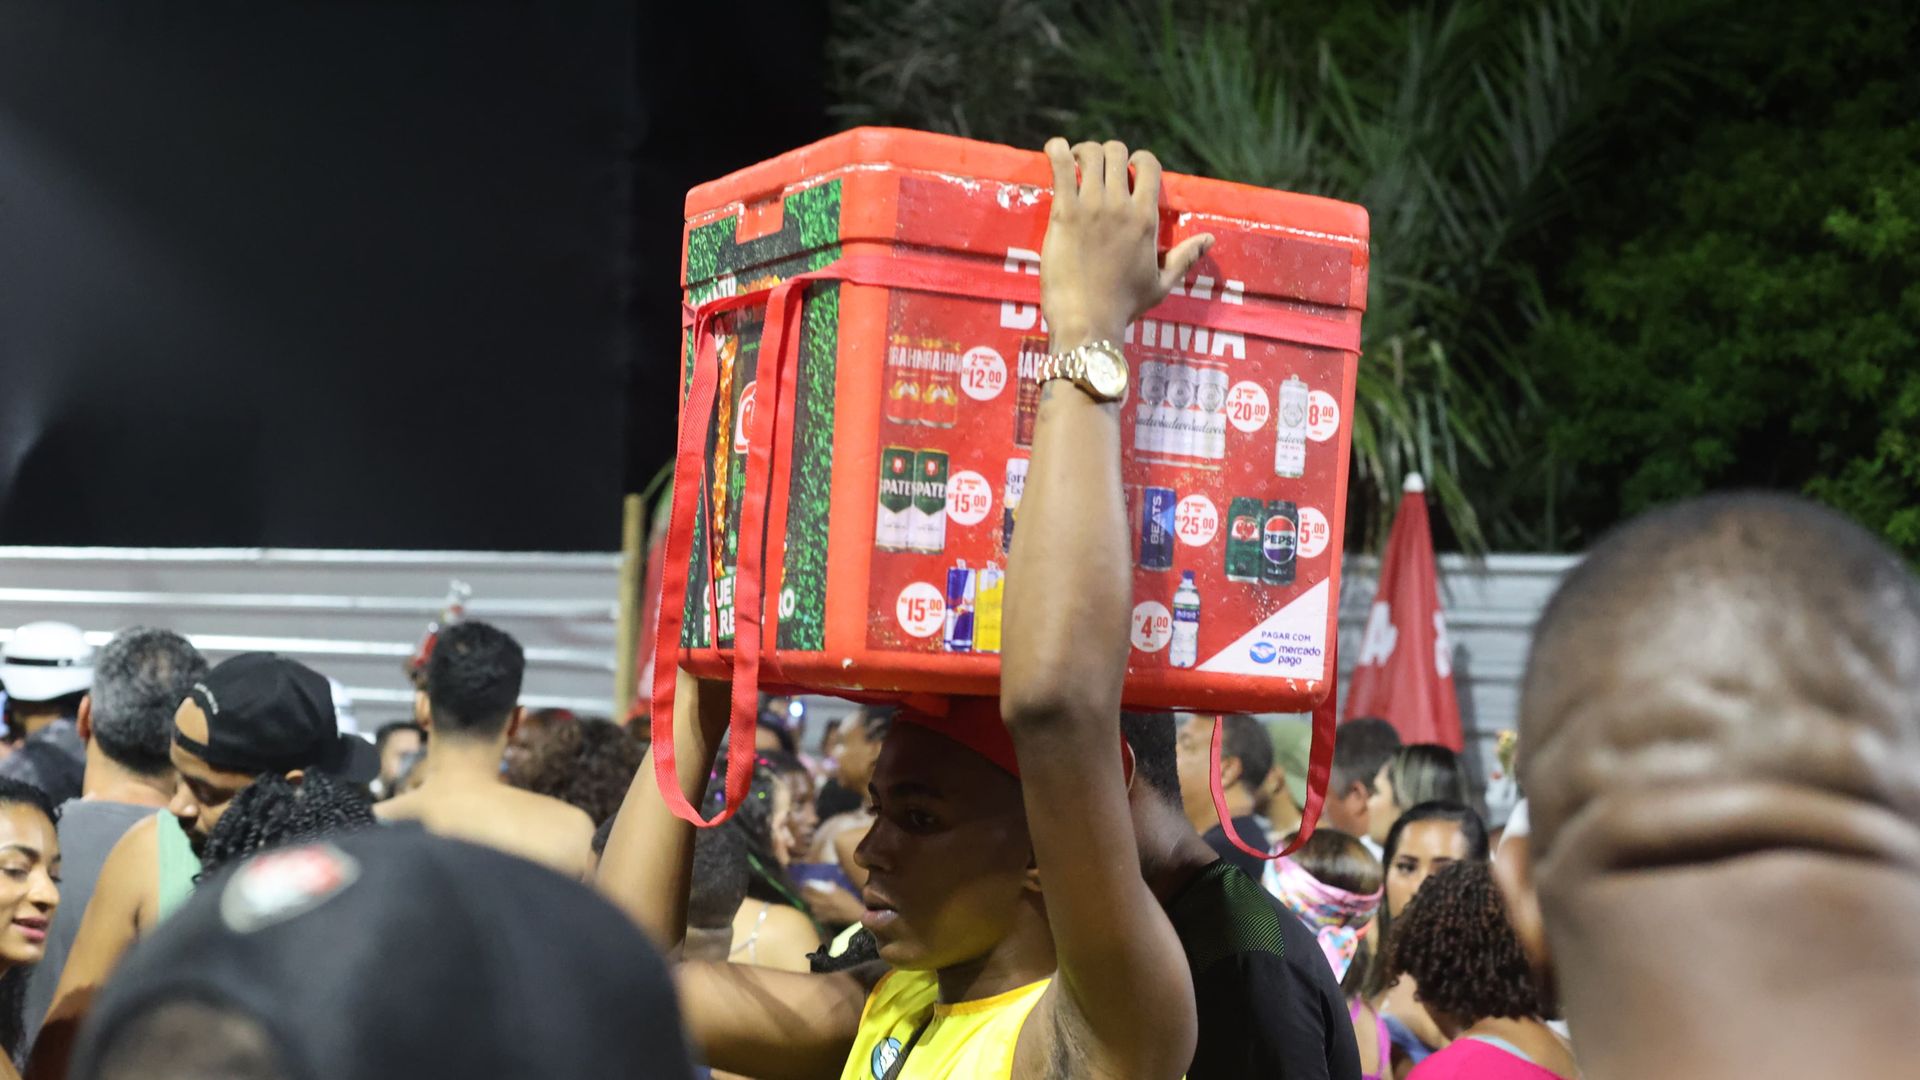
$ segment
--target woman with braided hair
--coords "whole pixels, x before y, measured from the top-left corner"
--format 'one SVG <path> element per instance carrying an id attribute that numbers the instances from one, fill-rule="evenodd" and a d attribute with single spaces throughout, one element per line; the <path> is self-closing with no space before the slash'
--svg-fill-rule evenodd
<path id="1" fill-rule="evenodd" d="M 239 861 L 270 847 L 314 840 L 375 825 L 371 802 L 353 787 L 317 771 L 306 773 L 296 781 L 277 774 L 263 775 L 237 795 L 209 835 L 202 850 L 202 880 L 227 863 Z"/>
<path id="2" fill-rule="evenodd" d="M 1486 862 L 1461 860 L 1433 873 L 1403 910 L 1387 944 L 1388 972 L 1412 976 L 1426 1011 L 1451 1042 L 1414 1068 L 1411 1080 L 1571 1080 L 1579 1075 L 1570 1047 L 1544 1022 L 1542 1000 L 1528 960 Z"/>
<path id="3" fill-rule="evenodd" d="M 790 809 L 791 791 L 767 764 L 756 758 L 747 795 L 731 819 L 718 827 L 737 829 L 744 839 L 742 856 L 748 865 L 747 897 L 734 916 L 731 962 L 801 972 L 809 970 L 808 954 L 821 945 L 820 933 L 802 897 L 788 876 L 785 864 L 791 853 L 783 819 Z M 703 812 L 710 817 L 725 805 L 726 757 L 722 755 L 711 777 Z"/>

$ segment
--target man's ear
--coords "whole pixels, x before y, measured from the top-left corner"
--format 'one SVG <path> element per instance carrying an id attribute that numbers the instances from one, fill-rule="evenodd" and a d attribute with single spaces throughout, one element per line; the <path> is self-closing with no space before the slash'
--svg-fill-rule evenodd
<path id="1" fill-rule="evenodd" d="M 1029 864 L 1025 873 L 1025 887 L 1029 892 L 1039 893 L 1043 892 L 1040 873 L 1037 863 L 1037 857 L 1030 853 Z"/>
<path id="2" fill-rule="evenodd" d="M 432 727 L 431 707 L 428 696 L 424 691 L 416 691 L 413 702 L 413 713 L 415 722 L 427 731 L 431 731 Z"/>
<path id="3" fill-rule="evenodd" d="M 1134 752 L 1129 742 L 1123 737 L 1121 741 L 1121 753 L 1124 783 L 1130 795 L 1137 776 L 1137 764 Z"/>
<path id="4" fill-rule="evenodd" d="M 1240 758 L 1223 756 L 1220 760 L 1220 787 L 1222 791 L 1231 791 L 1240 781 L 1244 770 Z"/>
<path id="5" fill-rule="evenodd" d="M 1536 982 L 1550 1002 L 1558 996 L 1550 944 L 1546 933 L 1533 873 L 1529 835 L 1508 838 L 1498 849 L 1492 864 L 1492 877 L 1508 909 L 1509 923 L 1521 945 Z"/>
<path id="6" fill-rule="evenodd" d="M 505 730 L 505 737 L 510 742 L 515 738 L 524 725 L 527 713 L 525 707 L 516 705 L 509 717 Z"/>
<path id="7" fill-rule="evenodd" d="M 76 720 L 77 733 L 82 743 L 92 742 L 92 718 L 91 693 L 82 696 L 79 703 Z"/>

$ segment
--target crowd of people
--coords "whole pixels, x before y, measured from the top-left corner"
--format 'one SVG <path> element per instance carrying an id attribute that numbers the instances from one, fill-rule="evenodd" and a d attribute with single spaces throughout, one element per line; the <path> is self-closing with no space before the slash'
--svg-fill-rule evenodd
<path id="1" fill-rule="evenodd" d="M 1521 694 L 1520 773 L 1527 799 L 1490 830 L 1462 759 L 1370 717 L 1339 725 L 1321 818 L 1302 845 L 1312 734 L 1303 720 L 1124 710 L 1130 598 L 1117 408 L 1109 389 L 1080 376 L 1046 382 L 1007 580 L 1001 697 L 858 706 L 811 734 L 787 698 L 766 698 L 744 801 L 720 824 L 699 830 L 672 813 L 640 738 L 618 723 L 522 706 L 523 651 L 510 635 L 481 621 L 444 627 L 418 677 L 413 717 L 363 738 L 344 728 L 334 685 L 298 660 L 256 652 L 210 664 L 187 638 L 162 628 L 122 629 L 97 652 L 69 625 L 22 626 L 0 656 L 9 739 L 0 749 L 0 1076 L 236 1080 L 433 1076 L 941 1080 L 945 1078 L 1629 1078 L 1904 1074 L 1903 1019 L 1920 1001 L 1920 832 L 1920 582 L 1883 543 L 1834 513 L 1786 496 L 1700 498 L 1642 516 L 1601 542 L 1561 586 L 1537 626 Z M 1040 274 L 1055 352 L 1111 341 L 1182 278 L 1208 237 L 1156 256 L 1158 163 L 1121 146 L 1049 144 L 1056 196 Z M 730 688 L 678 673 L 671 783 L 709 817 L 724 811 Z M 1219 725 L 1221 804 L 1211 791 L 1214 726 Z"/>

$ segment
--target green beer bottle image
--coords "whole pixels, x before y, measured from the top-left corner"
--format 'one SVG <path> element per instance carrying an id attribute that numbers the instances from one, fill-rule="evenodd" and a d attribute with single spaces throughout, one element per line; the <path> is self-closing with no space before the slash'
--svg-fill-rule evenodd
<path id="1" fill-rule="evenodd" d="M 874 544 L 876 549 L 888 551 L 905 551 L 910 549 L 909 521 L 913 503 L 915 450 L 890 446 L 883 449 L 880 469 L 879 492 Z"/>
<path id="2" fill-rule="evenodd" d="M 908 520 L 909 549 L 916 552 L 936 554 L 943 552 L 946 527 L 946 493 L 949 465 L 948 455 L 945 451 L 923 449 L 916 452 L 913 463 L 912 504 Z"/>

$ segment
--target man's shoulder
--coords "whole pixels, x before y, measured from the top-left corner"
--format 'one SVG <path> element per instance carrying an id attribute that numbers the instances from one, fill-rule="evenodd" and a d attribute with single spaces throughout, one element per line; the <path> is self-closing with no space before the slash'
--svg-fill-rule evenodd
<path id="1" fill-rule="evenodd" d="M 1195 971 L 1229 956 L 1246 953 L 1286 956 L 1287 944 L 1283 917 L 1293 917 L 1266 890 L 1229 862 L 1223 859 L 1208 866 L 1168 907 L 1168 915 Z"/>
<path id="2" fill-rule="evenodd" d="M 157 807 L 112 801 L 76 799 L 61 805 L 57 831 L 66 861 L 71 866 L 77 848 L 87 848 L 100 852 L 100 858 L 132 829 L 143 827 L 150 831 L 158 826 L 150 820 L 163 811 Z"/>
<path id="3" fill-rule="evenodd" d="M 1324 957 L 1311 930 L 1257 881 L 1224 859 L 1209 866 L 1168 908 L 1169 918 L 1187 953 L 1191 969 L 1197 974 L 1213 964 L 1231 957 L 1266 958 L 1291 965 L 1309 961 L 1324 966 Z"/>
<path id="4" fill-rule="evenodd" d="M 411 820 L 420 816 L 421 808 L 418 792 L 410 792 L 374 804 L 374 812 L 377 819 L 384 821 Z"/>
<path id="5" fill-rule="evenodd" d="M 506 791 L 510 792 L 517 809 L 537 816 L 542 825 L 559 830 L 583 831 L 590 837 L 595 828 L 592 818 L 584 811 L 562 799 L 509 786 Z"/>

